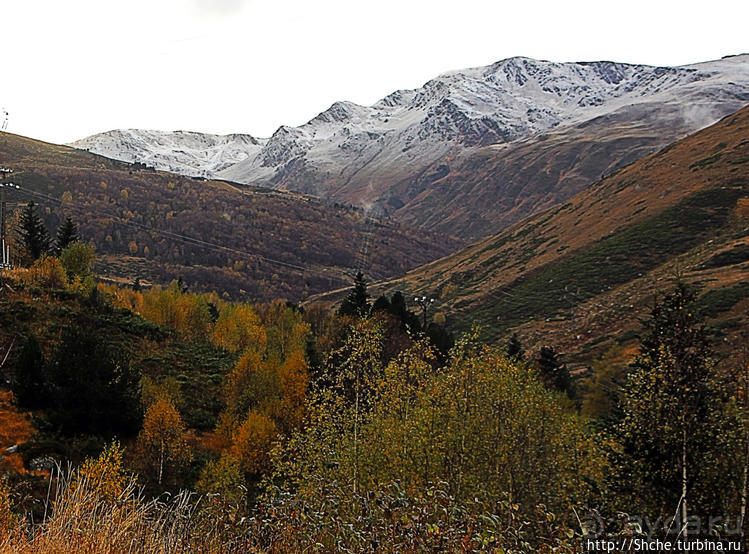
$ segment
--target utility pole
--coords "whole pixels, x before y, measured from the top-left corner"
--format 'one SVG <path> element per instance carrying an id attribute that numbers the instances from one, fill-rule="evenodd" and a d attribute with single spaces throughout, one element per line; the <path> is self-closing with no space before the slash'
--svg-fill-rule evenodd
<path id="1" fill-rule="evenodd" d="M 434 303 L 434 299 L 424 296 L 420 297 L 415 297 L 414 302 L 420 306 L 422 310 L 423 314 L 423 332 L 426 333 L 427 325 L 427 318 L 428 310 L 429 306 Z"/>
<path id="2" fill-rule="evenodd" d="M 6 193 L 8 187 L 20 188 L 12 183 L 6 183 L 6 177 L 13 172 L 11 169 L 0 167 L 0 255 L 0 268 L 5 269 L 11 268 L 10 259 L 10 249 L 7 243 L 6 216 L 6 208 L 7 204 Z"/>

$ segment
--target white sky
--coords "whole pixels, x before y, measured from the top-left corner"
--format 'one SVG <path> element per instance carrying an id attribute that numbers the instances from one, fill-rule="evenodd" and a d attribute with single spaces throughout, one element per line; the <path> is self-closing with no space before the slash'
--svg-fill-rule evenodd
<path id="1" fill-rule="evenodd" d="M 415 88 L 444 71 L 487 64 L 516 55 L 556 61 L 609 60 L 657 65 L 678 65 L 719 58 L 724 55 L 749 52 L 749 2 L 713 0 L 709 2 L 644 0 L 622 2 L 592 1 L 387 0 L 127 0 L 0 0 L 0 105 L 10 112 L 8 131 L 54 142 L 66 142 L 114 128 L 184 129 L 219 133 L 244 132 L 267 137 L 281 124 L 301 125 L 339 99 L 369 105 L 396 89 Z"/>

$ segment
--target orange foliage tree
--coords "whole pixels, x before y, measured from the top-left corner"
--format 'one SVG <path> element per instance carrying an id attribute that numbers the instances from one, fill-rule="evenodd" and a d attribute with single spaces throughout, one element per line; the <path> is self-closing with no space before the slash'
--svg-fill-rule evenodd
<path id="1" fill-rule="evenodd" d="M 272 419 L 261 413 L 252 410 L 247 418 L 234 434 L 233 443 L 230 450 L 231 454 L 239 463 L 242 470 L 257 473 L 267 470 L 270 461 L 269 454 L 272 445 L 277 435 L 277 428 Z"/>

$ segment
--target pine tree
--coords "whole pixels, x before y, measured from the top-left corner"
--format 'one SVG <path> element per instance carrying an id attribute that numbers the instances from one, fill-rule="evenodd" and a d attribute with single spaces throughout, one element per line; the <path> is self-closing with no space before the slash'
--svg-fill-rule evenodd
<path id="1" fill-rule="evenodd" d="M 367 291 L 367 281 L 360 270 L 356 275 L 354 281 L 354 286 L 348 295 L 344 300 L 339 310 L 340 315 L 358 316 L 361 317 L 367 314 L 370 310 L 369 295 Z"/>
<path id="2" fill-rule="evenodd" d="M 380 295 L 374 303 L 372 307 L 372 313 L 379 312 L 389 312 L 391 308 L 391 304 L 389 299 L 384 295 Z"/>
<path id="3" fill-rule="evenodd" d="M 33 201 L 30 201 L 22 211 L 18 229 L 19 241 L 25 251 L 26 256 L 33 262 L 49 251 L 51 239 L 48 232 L 41 219 L 36 212 L 36 207 Z"/>
<path id="4" fill-rule="evenodd" d="M 404 331 L 409 331 L 412 333 L 419 333 L 421 330 L 421 322 L 419 317 L 408 309 L 405 298 L 400 291 L 396 291 L 393 295 L 391 299 L 390 313 L 399 318 L 401 322 L 401 329 Z"/>
<path id="5" fill-rule="evenodd" d="M 63 435 L 94 434 L 104 436 L 122 435 L 126 436 L 138 430 L 142 416 L 139 406 L 140 388 L 139 384 L 140 374 L 130 363 L 125 353 L 113 349 L 95 329 L 76 326 L 70 326 L 63 330 L 61 340 L 47 365 L 46 380 L 49 386 L 50 406 L 47 416 L 50 423 Z"/>
<path id="6" fill-rule="evenodd" d="M 68 246 L 74 242 L 80 241 L 77 225 L 73 222 L 69 215 L 62 224 L 58 228 L 53 251 L 56 256 L 59 256 L 62 251 Z"/>

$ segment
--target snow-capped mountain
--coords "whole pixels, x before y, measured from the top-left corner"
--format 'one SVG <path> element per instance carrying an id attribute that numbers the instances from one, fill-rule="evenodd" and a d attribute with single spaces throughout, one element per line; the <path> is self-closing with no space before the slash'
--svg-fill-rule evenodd
<path id="1" fill-rule="evenodd" d="M 138 162 L 160 169 L 190 176 L 212 176 L 218 172 L 244 160 L 262 147 L 263 141 L 246 134 L 216 135 L 184 131 L 166 132 L 149 130 L 127 129 L 125 130 L 113 130 L 75 141 L 71 146 L 111 158 L 129 162 Z"/>
<path id="2" fill-rule="evenodd" d="M 364 205 L 375 204 L 411 222 L 425 222 L 425 218 L 411 212 L 430 188 L 473 157 L 500 157 L 518 147 L 567 130 L 589 127 L 602 134 L 601 118 L 613 118 L 630 139 L 632 150 L 621 148 L 598 160 L 589 173 L 596 178 L 602 171 L 628 159 L 628 152 L 645 153 L 709 124 L 749 103 L 749 54 L 715 61 L 680 67 L 657 67 L 609 62 L 556 63 L 519 57 L 507 59 L 488 66 L 446 73 L 413 90 L 396 91 L 370 107 L 339 101 L 301 127 L 280 127 L 268 140 L 237 139 L 238 145 L 224 144 L 202 156 L 198 145 L 195 151 L 185 148 L 179 140 L 164 140 L 164 134 L 149 134 L 137 131 L 104 133 L 74 143 L 94 152 L 129 161 L 137 161 L 182 173 L 215 176 L 239 182 L 293 190 Z M 446 190 L 434 210 L 452 203 L 450 214 L 467 206 L 455 206 L 454 190 Z M 580 159 L 566 157 L 554 169 L 561 177 Z M 596 141 L 599 135 L 576 132 L 577 140 Z M 580 183 L 554 198 L 555 202 L 577 191 Z M 481 176 L 492 182 L 503 179 L 500 174 Z M 527 204 L 520 215 L 539 206 Z M 507 183 L 510 190 L 525 183 Z M 200 134 L 189 135 L 199 143 Z M 480 234 L 497 229 L 480 229 Z"/>

